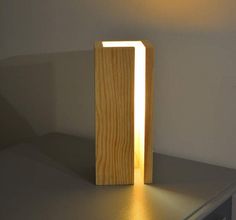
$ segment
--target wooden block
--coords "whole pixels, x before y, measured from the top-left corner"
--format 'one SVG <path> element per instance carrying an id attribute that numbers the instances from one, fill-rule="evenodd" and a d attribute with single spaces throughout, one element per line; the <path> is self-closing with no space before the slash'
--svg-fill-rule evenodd
<path id="1" fill-rule="evenodd" d="M 134 108 L 134 71 L 135 51 L 134 47 L 103 47 L 101 42 L 97 42 L 95 46 L 95 70 L 96 114 L 96 185 L 109 185 L 130 184 L 134 183 Z M 153 164 L 152 135 L 153 81 L 154 50 L 149 42 L 143 41 L 143 43 L 146 48 L 146 95 L 145 120 L 144 177 L 144 183 L 152 183 L 152 168 Z"/>
<path id="2" fill-rule="evenodd" d="M 96 44 L 95 51 L 95 75 L 96 107 L 96 185 L 133 184 L 134 180 L 134 97 L 134 48 L 103 48 L 101 42 Z"/>

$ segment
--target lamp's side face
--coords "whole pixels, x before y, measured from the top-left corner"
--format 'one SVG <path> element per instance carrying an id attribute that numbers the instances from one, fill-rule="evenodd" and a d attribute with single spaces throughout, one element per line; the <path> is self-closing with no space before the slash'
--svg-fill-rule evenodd
<path id="1" fill-rule="evenodd" d="M 95 47 L 95 80 L 96 114 L 96 185 L 134 184 L 134 48 L 129 47 L 123 48 L 106 48 L 102 47 L 101 43 L 97 43 Z"/>
<path id="2" fill-rule="evenodd" d="M 143 41 L 144 46 L 145 44 L 146 50 L 146 96 L 145 117 L 145 146 L 144 167 L 144 183 L 152 183 L 153 179 L 153 100 L 154 82 L 153 84 L 154 78 L 154 49 L 152 45 L 149 42 Z"/>

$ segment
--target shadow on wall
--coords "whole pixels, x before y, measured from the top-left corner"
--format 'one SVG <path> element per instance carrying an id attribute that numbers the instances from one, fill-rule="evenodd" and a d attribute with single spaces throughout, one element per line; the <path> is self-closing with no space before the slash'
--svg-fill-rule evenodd
<path id="1" fill-rule="evenodd" d="M 21 117 L 17 111 L 16 111 L 12 105 L 10 105 L 0 94 L 0 149 L 7 146 L 8 145 L 17 143 L 25 139 L 30 137 L 34 137 L 36 135 L 35 133 L 25 118 Z"/>
<path id="2" fill-rule="evenodd" d="M 55 82 L 52 71 L 52 68 L 50 64 L 45 62 L 39 63 L 28 62 L 27 58 L 23 63 L 22 57 L 16 57 L 8 60 L 8 65 L 1 65 L 0 70 L 0 91 L 4 98 L 15 108 L 17 112 L 25 118 L 37 134 L 42 134 L 49 131 L 52 127 L 54 120 L 54 106 L 55 101 L 54 86 Z"/>
<path id="3" fill-rule="evenodd" d="M 38 135 L 42 135 L 52 132 L 58 132 L 89 137 L 93 136 L 94 130 L 94 92 L 93 55 L 92 51 L 80 51 L 78 52 L 72 52 L 48 54 L 20 56 L 13 57 L 5 60 L 0 61 L 0 92 L 2 95 L 17 113 L 22 116 Z M 17 129 L 21 130 L 21 126 Z M 1 130 L 5 128 L 0 127 Z"/>

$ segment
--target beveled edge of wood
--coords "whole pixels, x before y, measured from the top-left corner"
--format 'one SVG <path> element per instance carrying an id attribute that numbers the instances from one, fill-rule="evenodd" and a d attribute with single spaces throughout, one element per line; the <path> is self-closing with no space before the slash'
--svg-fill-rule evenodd
<path id="1" fill-rule="evenodd" d="M 147 40 L 141 40 L 142 44 L 143 43 L 146 48 L 153 48 L 153 45 Z"/>
<path id="2" fill-rule="evenodd" d="M 102 41 L 96 41 L 95 44 L 95 49 L 99 48 L 103 48 Z"/>

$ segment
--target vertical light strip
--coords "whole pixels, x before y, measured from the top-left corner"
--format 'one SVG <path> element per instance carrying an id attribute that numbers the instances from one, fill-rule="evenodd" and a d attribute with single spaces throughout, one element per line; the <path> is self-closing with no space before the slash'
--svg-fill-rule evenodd
<path id="1" fill-rule="evenodd" d="M 134 169 L 135 167 L 134 174 L 134 180 L 135 184 L 139 184 L 144 182 L 144 162 L 145 128 L 145 93 L 146 87 L 145 89 L 146 79 L 146 49 L 144 45 L 141 41 L 102 41 L 103 47 L 135 47 L 135 65 L 134 69 L 135 71 L 134 75 L 135 80 L 134 85 L 134 123 L 134 146 Z"/>
<path id="2" fill-rule="evenodd" d="M 145 129 L 145 67 L 146 61 L 145 48 L 143 44 L 142 43 L 135 47 L 135 102 L 135 106 L 134 110 L 135 114 L 135 137 L 134 142 L 135 140 L 135 182 L 136 184 L 145 182 L 144 181 L 144 161 Z"/>

